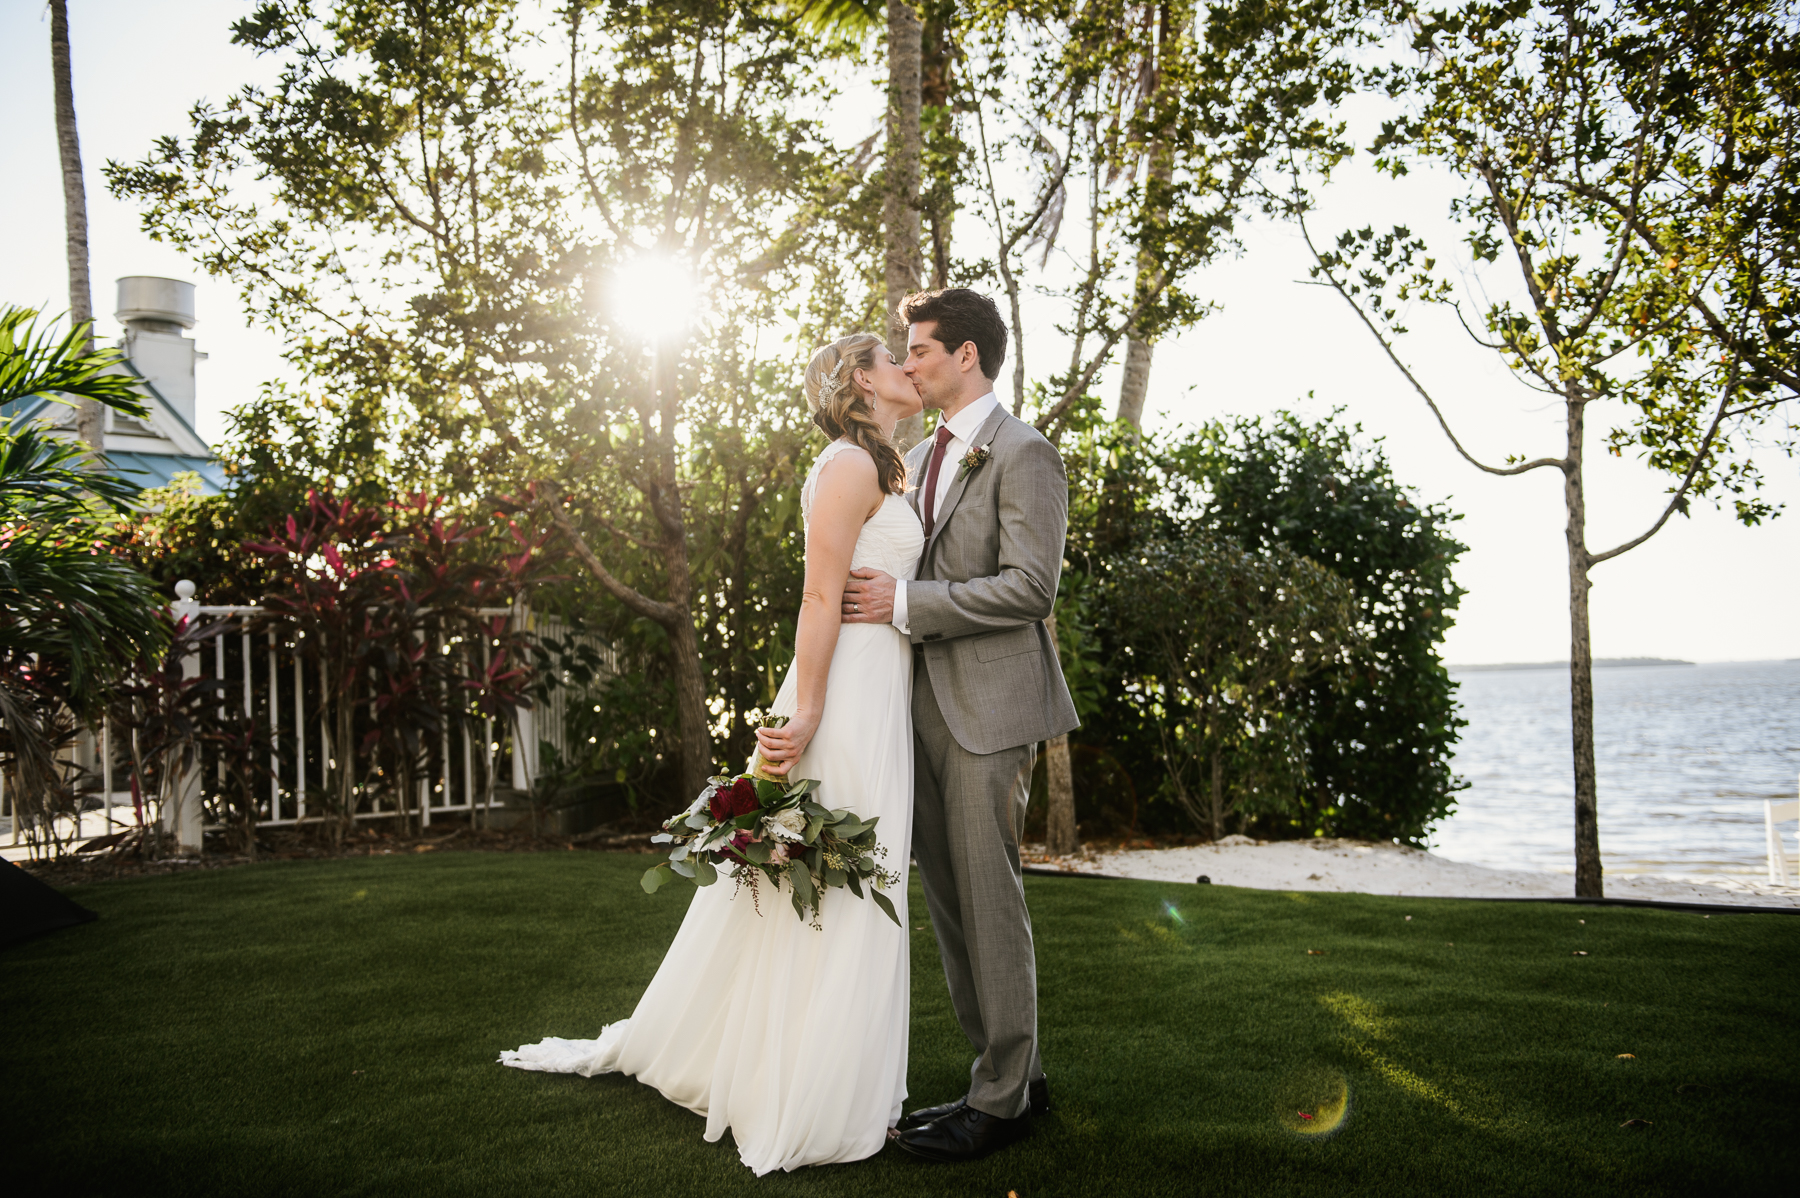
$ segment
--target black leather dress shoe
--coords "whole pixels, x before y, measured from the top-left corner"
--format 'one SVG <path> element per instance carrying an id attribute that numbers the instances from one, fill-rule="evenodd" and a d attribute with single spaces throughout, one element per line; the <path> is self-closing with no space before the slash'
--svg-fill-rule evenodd
<path id="1" fill-rule="evenodd" d="M 903 1132 L 925 1126 L 965 1108 L 968 1099 L 964 1096 L 952 1102 L 917 1110 L 902 1117 L 896 1125 L 898 1131 Z M 1028 1084 L 1028 1115 L 1039 1116 L 1049 1113 L 1050 1105 L 1046 1078 L 1041 1077 Z"/>
<path id="2" fill-rule="evenodd" d="M 1006 1120 L 965 1105 L 959 1111 L 942 1117 L 927 1125 L 902 1132 L 894 1140 L 901 1149 L 927 1160 L 950 1163 L 976 1160 L 1023 1138 L 1029 1132 L 1030 1114 Z"/>

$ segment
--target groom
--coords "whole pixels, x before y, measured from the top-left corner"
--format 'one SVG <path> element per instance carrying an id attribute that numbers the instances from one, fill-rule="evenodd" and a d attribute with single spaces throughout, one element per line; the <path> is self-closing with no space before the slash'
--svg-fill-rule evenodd
<path id="1" fill-rule="evenodd" d="M 1045 621 L 1052 611 L 1063 557 L 1067 515 L 1067 479 L 1058 451 L 1032 427 L 1007 413 L 993 392 L 1006 352 L 1007 328 L 991 298 L 958 288 L 912 295 L 900 307 L 910 335 L 904 367 L 929 408 L 940 412 L 935 436 L 907 454 L 912 502 L 926 538 L 915 581 L 902 582 L 869 568 L 851 571 L 842 618 L 846 623 L 889 623 L 910 637 L 914 651 L 915 801 L 913 847 L 957 1018 L 977 1055 L 966 1097 L 907 1115 L 899 1124 L 898 1145 L 913 1154 L 940 1161 L 973 1160 L 1024 1135 L 1031 1115 L 1049 1109 L 1038 1046 L 1036 976 L 1031 926 L 1022 888 L 1019 850 L 1036 744 L 1079 725 Z"/>

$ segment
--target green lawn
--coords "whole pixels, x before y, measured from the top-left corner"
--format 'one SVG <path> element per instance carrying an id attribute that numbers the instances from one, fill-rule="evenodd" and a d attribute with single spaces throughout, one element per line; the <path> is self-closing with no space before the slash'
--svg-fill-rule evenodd
<path id="1" fill-rule="evenodd" d="M 1800 1111 L 1793 1076 L 1800 1049 L 1800 918 L 1283 893 L 1120 881 L 1027 879 L 1039 939 L 1044 1053 L 1057 1107 L 1028 1143 L 968 1167 L 927 1166 L 890 1149 L 872 1161 L 754 1180 L 729 1144 L 702 1141 L 702 1122 L 628 1079 L 537 1075 L 494 1065 L 496 1052 L 551 1034 L 582 1036 L 629 1012 L 686 907 L 681 889 L 647 897 L 636 886 L 644 856 L 576 854 L 458 854 L 277 864 L 87 886 L 76 895 L 103 918 L 0 951 L 5 1027 L 0 1175 L 11 1194 L 820 1195 L 1462 1194 L 1666 1194 L 1792 1192 Z M 916 927 L 912 1094 L 931 1103 L 961 1092 L 969 1055 L 949 1010 L 929 928 Z M 1322 1134 L 1341 1095 L 1348 1110 L 1333 1134 Z"/>

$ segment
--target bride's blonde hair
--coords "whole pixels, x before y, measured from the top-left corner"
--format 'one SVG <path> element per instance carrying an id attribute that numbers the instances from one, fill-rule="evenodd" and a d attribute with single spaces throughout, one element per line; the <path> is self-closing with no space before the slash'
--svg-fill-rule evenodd
<path id="1" fill-rule="evenodd" d="M 884 492 L 899 494 L 904 492 L 906 468 L 900 453 L 880 427 L 869 404 L 855 386 L 852 376 L 855 370 L 872 368 L 877 350 L 885 350 L 884 341 L 871 333 L 854 333 L 816 351 L 806 369 L 802 385 L 816 424 L 832 439 L 846 438 L 869 453 L 876 465 L 880 486 Z"/>

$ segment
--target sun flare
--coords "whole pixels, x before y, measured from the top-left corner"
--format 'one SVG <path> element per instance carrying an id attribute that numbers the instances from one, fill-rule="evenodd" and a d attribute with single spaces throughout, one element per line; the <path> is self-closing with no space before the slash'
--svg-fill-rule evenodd
<path id="1" fill-rule="evenodd" d="M 698 309 L 698 298 L 691 272 L 679 261 L 662 254 L 645 254 L 614 269 L 608 283 L 609 306 L 615 321 L 635 334 L 654 341 L 665 340 L 683 331 L 692 323 Z"/>

